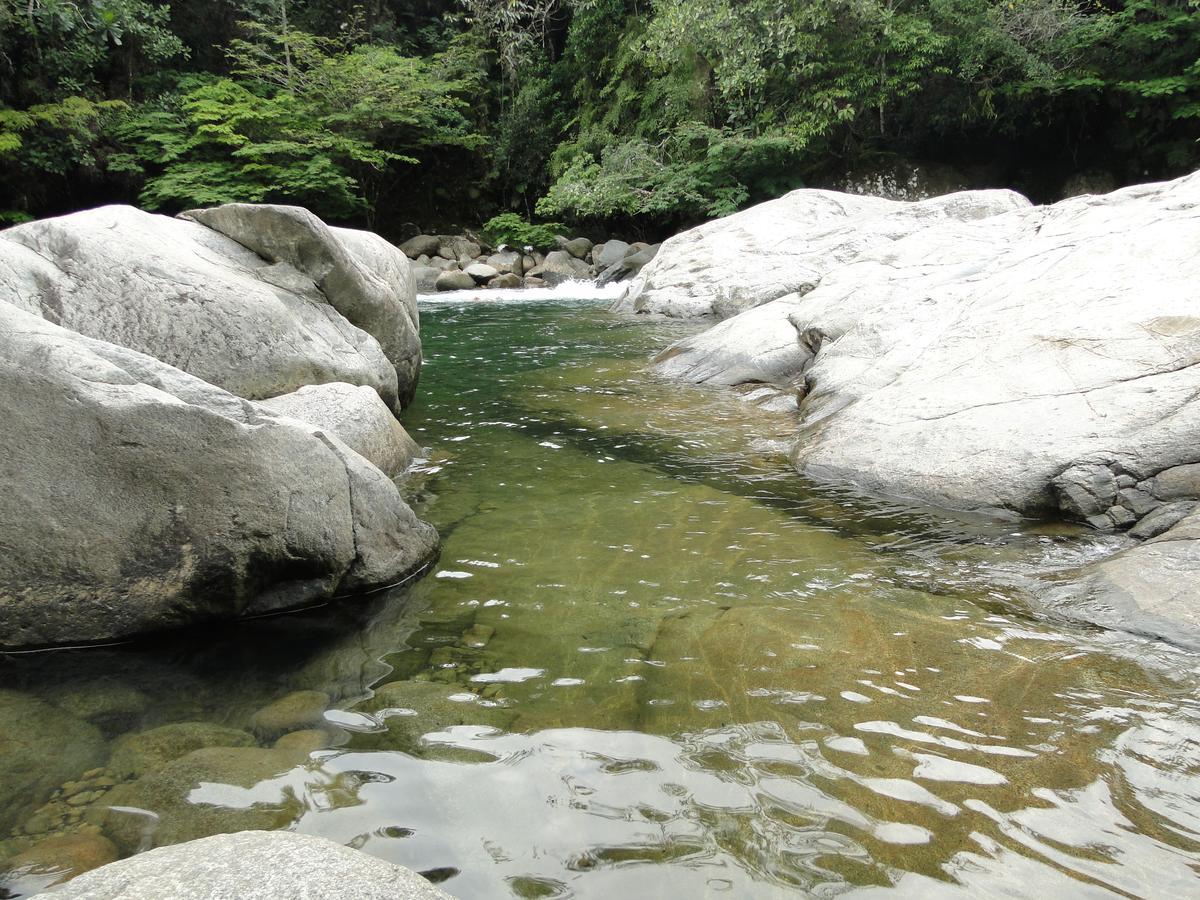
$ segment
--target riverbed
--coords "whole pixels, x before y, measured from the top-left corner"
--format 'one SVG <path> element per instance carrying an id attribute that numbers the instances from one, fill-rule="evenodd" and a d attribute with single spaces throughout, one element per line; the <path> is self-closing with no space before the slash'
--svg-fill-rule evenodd
<path id="1" fill-rule="evenodd" d="M 50 833 L 124 828 L 122 817 L 137 817 L 141 845 L 199 836 L 206 828 L 283 827 L 324 836 L 427 873 L 456 897 L 732 897 L 869 896 L 894 888 L 919 896 L 1025 896 L 1031 888 L 1073 896 L 1185 897 L 1195 892 L 1200 864 L 1200 698 L 1195 657 L 1165 644 L 1046 618 L 1031 601 L 1041 584 L 1108 549 L 1104 539 L 1061 525 L 967 517 L 804 482 L 784 458 L 794 414 L 764 410 L 738 393 L 660 382 L 646 368 L 654 352 L 702 326 L 611 315 L 603 299 L 558 295 L 426 301 L 421 309 L 425 370 L 405 427 L 430 451 L 403 483 L 416 511 L 437 527 L 445 543 L 435 571 L 415 585 L 322 611 L 137 646 L 12 656 L 0 661 L 1 684 L 90 721 L 111 748 L 131 733 L 187 721 L 245 730 L 260 746 L 276 748 L 259 710 L 300 690 L 326 697 L 323 721 L 302 721 L 275 771 L 195 784 L 152 817 L 96 796 L 51 824 Z M 17 853 L 35 840 L 21 820 L 0 853 Z M 33 877 L 8 885 L 17 897 L 43 884 Z"/>

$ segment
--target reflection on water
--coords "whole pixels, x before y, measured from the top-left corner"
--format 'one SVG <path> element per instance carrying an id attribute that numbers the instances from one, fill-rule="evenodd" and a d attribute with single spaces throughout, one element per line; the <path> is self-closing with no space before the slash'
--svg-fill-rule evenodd
<path id="1" fill-rule="evenodd" d="M 43 848 L 48 834 L 107 841 L 118 853 L 238 827 L 285 827 L 322 835 L 431 874 L 456 896 L 858 896 L 899 889 L 922 896 L 1025 896 L 1033 886 L 1074 896 L 1186 896 L 1194 893 L 1200 856 L 1200 723 L 1193 658 L 1168 647 L 1034 617 L 1022 597 L 1038 573 L 1104 551 L 1103 542 L 1061 527 L 967 519 L 803 485 L 778 454 L 793 422 L 728 394 L 658 383 L 643 371 L 647 355 L 696 326 L 615 319 L 591 303 L 439 304 L 423 312 L 427 367 L 408 426 L 433 451 L 405 487 L 446 540 L 438 571 L 404 595 L 147 648 L 8 658 L 0 671 L 15 703 L 47 714 L 24 718 L 28 747 L 92 728 L 106 756 L 46 787 L 33 784 L 10 734 L 0 734 L 0 772 L 20 773 L 29 789 L 13 801 L 0 854 L 16 858 L 15 893 L 48 883 L 80 853 Z"/>

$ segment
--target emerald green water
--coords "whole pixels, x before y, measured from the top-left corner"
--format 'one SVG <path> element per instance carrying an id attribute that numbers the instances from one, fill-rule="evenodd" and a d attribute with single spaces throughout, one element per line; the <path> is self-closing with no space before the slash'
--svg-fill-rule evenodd
<path id="1" fill-rule="evenodd" d="M 101 833 L 146 846 L 236 827 L 283 827 L 324 836 L 428 873 L 457 897 L 729 897 L 868 896 L 882 890 L 924 896 L 1195 896 L 1200 862 L 1200 707 L 1194 658 L 1167 646 L 1051 621 L 1030 612 L 1028 593 L 1044 575 L 1103 549 L 1069 528 L 969 520 L 804 484 L 779 453 L 794 424 L 787 413 L 767 413 L 732 394 L 658 382 L 645 370 L 648 356 L 696 326 L 615 318 L 595 302 L 432 303 L 422 310 L 427 369 L 406 426 L 432 452 L 404 485 L 419 513 L 439 527 L 445 546 L 435 573 L 410 589 L 315 615 L 277 619 L 168 645 L 11 658 L 0 663 L 4 685 L 91 718 L 113 747 L 128 733 L 188 720 L 253 730 L 259 749 L 234 751 L 226 767 L 175 761 L 173 782 L 152 772 L 113 788 L 49 831 Z M 325 720 L 276 746 L 254 711 L 297 690 L 321 691 Z M 17 822 L 0 859 L 39 841 Z M 18 895 L 47 877 L 27 872 L 8 887 Z"/>

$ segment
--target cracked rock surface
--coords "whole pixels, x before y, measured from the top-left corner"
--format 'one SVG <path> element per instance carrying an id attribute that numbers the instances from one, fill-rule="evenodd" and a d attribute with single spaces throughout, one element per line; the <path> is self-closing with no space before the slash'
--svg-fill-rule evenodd
<path id="1" fill-rule="evenodd" d="M 791 455 L 799 471 L 817 479 L 856 484 L 868 490 L 951 507 L 1059 516 L 1156 540 L 1117 559 L 1142 560 L 1164 578 L 1180 578 L 1200 555 L 1169 536 L 1181 533 L 1200 494 L 1200 307 L 1200 178 L 1200 174 L 1038 208 L 988 192 L 968 192 L 908 204 L 888 201 L 882 220 L 910 222 L 886 235 L 874 224 L 860 253 L 827 256 L 817 285 L 757 304 L 668 349 L 656 363 L 667 377 L 723 385 L 763 382 L 791 391 L 798 397 L 799 431 Z M 732 295 L 743 289 L 741 273 L 756 262 L 745 257 L 730 269 L 698 262 L 697 246 L 745 245 L 746 226 L 735 215 L 669 241 L 624 303 L 664 313 L 674 307 L 719 314 L 718 303 L 698 299 Z M 825 234 L 811 224 L 830 210 L 829 192 L 801 191 L 748 211 L 758 235 L 811 235 L 790 239 L 797 272 L 830 247 L 831 235 L 854 225 L 854 216 Z M 1197 605 L 1147 578 L 1123 588 L 1138 608 L 1169 607 L 1172 620 Z M 768 267 L 781 267 L 772 249 L 764 254 Z M 693 286 L 676 274 L 692 266 Z"/>

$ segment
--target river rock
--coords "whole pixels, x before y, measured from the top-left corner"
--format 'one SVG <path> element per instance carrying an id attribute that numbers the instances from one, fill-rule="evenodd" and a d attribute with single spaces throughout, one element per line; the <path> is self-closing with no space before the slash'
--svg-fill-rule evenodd
<path id="1" fill-rule="evenodd" d="M 410 394 L 419 360 L 419 340 L 408 307 L 409 282 L 392 280 L 409 265 L 393 247 L 394 265 L 378 268 L 381 251 L 361 259 L 365 245 L 347 232 L 329 229 L 307 213 L 293 217 L 297 244 L 335 267 L 321 281 L 287 261 L 274 261 L 198 222 L 153 215 L 128 207 L 110 206 L 22 225 L 0 232 L 0 300 L 86 335 L 144 352 L 241 396 L 255 400 L 291 391 L 308 382 L 336 380 L 369 385 L 392 406 Z M 370 316 L 365 307 L 389 307 Z M 256 207 L 262 210 L 291 210 L 279 207 Z"/>
<path id="2" fill-rule="evenodd" d="M 252 829 L 278 829 L 289 825 L 303 812 L 303 801 L 283 785 L 273 789 L 261 784 L 307 761 L 307 754 L 285 750 L 250 747 L 208 747 L 191 752 L 134 781 L 115 786 L 106 797 L 107 812 L 103 814 L 103 830 L 124 853 L 133 853 L 146 846 L 165 846 L 215 834 Z M 252 803 L 231 802 L 257 786 Z"/>
<path id="3" fill-rule="evenodd" d="M 213 723 L 199 721 L 174 723 L 143 731 L 124 735 L 114 743 L 107 770 L 117 779 L 135 778 L 160 769 L 170 762 L 196 750 L 211 747 L 246 747 L 254 745 L 254 739 L 248 732 Z"/>
<path id="4" fill-rule="evenodd" d="M 476 283 L 474 278 L 466 272 L 457 270 L 448 270 L 443 272 L 437 277 L 435 285 L 437 291 L 469 290 L 475 287 Z"/>
<path id="5" fill-rule="evenodd" d="M 246 831 L 234 834 L 222 834 L 179 845 L 159 848 L 94 870 L 58 889 L 54 896 L 67 900 L 216 900 L 223 897 L 244 900 L 280 900 L 284 898 L 343 898 L 347 900 L 454 900 L 415 872 L 319 837 L 288 832 Z"/>
<path id="6" fill-rule="evenodd" d="M 97 728 L 57 707 L 24 693 L 0 689 L 0 834 L 5 835 L 48 799 L 61 785 L 104 763 L 107 753 L 104 741 Z"/>
<path id="7" fill-rule="evenodd" d="M 504 273 L 492 279 L 488 282 L 487 287 L 491 289 L 513 289 L 522 287 L 524 283 L 523 279 L 519 275 L 512 273 Z"/>
<path id="8" fill-rule="evenodd" d="M 612 264 L 602 271 L 597 280 L 600 285 L 604 285 L 629 279 L 640 273 L 644 267 L 654 259 L 660 249 L 660 245 L 648 245 L 642 244 L 639 249 L 633 249 L 638 245 L 631 245 L 630 250 L 622 259 Z"/>
<path id="9" fill-rule="evenodd" d="M 115 678 L 97 678 L 88 680 L 72 681 L 55 685 L 44 692 L 43 698 L 79 718 L 96 725 L 107 735 L 128 731 L 145 713 L 150 703 L 145 694 L 134 686 Z"/>
<path id="10" fill-rule="evenodd" d="M 971 221 L 1030 206 L 1028 200 L 1010 191 L 986 191 L 958 194 L 918 203 L 908 203 L 806 188 L 668 238 L 653 261 L 644 266 L 615 304 L 617 310 L 681 317 L 712 316 L 724 318 L 791 294 L 802 295 L 814 289 L 828 273 L 835 271 L 873 249 L 883 253 L 897 240 L 941 222 Z M 630 263 L 623 261 L 621 270 L 602 272 L 600 281 L 621 280 Z"/>
<path id="11" fill-rule="evenodd" d="M 556 250 L 546 254 L 544 261 L 533 269 L 529 274 L 542 279 L 552 287 L 568 281 L 590 279 L 592 275 L 590 266 L 581 260 L 576 258 L 564 250 Z"/>
<path id="12" fill-rule="evenodd" d="M 486 260 L 486 264 L 494 268 L 501 274 L 514 274 L 518 276 L 522 275 L 524 271 L 522 254 L 512 250 L 503 250 L 489 256 Z"/>
<path id="13" fill-rule="evenodd" d="M 437 548 L 434 530 L 416 519 L 389 478 L 335 437 L 298 421 L 270 416 L 230 393 L 133 350 L 82 336 L 0 301 L 0 455 L 0 617 L 4 647 L 37 646 L 107 640 L 189 624 L 307 606 L 336 595 L 395 583 L 424 565 Z"/>
<path id="14" fill-rule="evenodd" d="M 1070 583 L 1049 591 L 1044 599 L 1050 608 L 1068 617 L 1166 640 L 1194 650 L 1200 650 L 1200 534 L 1200 514 L 1192 512 L 1155 537 L 1085 567 Z"/>
<path id="15" fill-rule="evenodd" d="M 495 268 L 485 263 L 480 263 L 476 262 L 466 267 L 464 271 L 473 278 L 476 284 L 485 284 L 492 279 L 498 276 L 501 273 Z"/>
<path id="16" fill-rule="evenodd" d="M 613 265 L 622 261 L 630 252 L 630 245 L 623 241 L 614 239 L 593 247 L 592 262 L 602 271 Z"/>
<path id="17" fill-rule="evenodd" d="M 480 245 L 464 236 L 448 235 L 440 235 L 438 237 L 439 245 L 435 255 L 465 265 L 480 255 L 481 251 Z"/>
<path id="18" fill-rule="evenodd" d="M 566 241 L 561 245 L 563 249 L 573 257 L 580 260 L 587 261 L 589 255 L 593 247 L 593 242 L 584 237 L 578 237 Z"/>
<path id="19" fill-rule="evenodd" d="M 277 266 L 290 266 L 311 280 L 333 308 L 353 326 L 375 339 L 396 371 L 399 406 L 407 405 L 414 395 L 421 365 L 421 349 L 415 287 L 409 262 L 400 250 L 372 232 L 326 226 L 319 218 L 301 207 L 233 203 L 182 213 L 182 217 L 200 223 L 232 239 Z M 333 380 L 359 382 L 341 378 L 310 378 L 308 382 Z"/>
<path id="20" fill-rule="evenodd" d="M 427 294 L 436 291 L 436 285 L 437 279 L 443 270 L 441 267 L 427 266 L 414 266 L 413 272 L 415 285 L 415 288 L 418 294 Z"/>
<path id="21" fill-rule="evenodd" d="M 250 723 L 255 732 L 265 739 L 272 740 L 285 733 L 307 729 L 324 723 L 324 711 L 329 708 L 331 699 L 327 693 L 314 690 L 303 690 L 293 692 L 261 709 L 252 716 Z"/>
<path id="22" fill-rule="evenodd" d="M 258 407 L 277 415 L 299 420 L 333 435 L 389 476 L 394 476 L 404 471 L 421 450 L 376 393 L 369 388 L 341 383 L 303 386 L 297 391 L 257 403 Z"/>
<path id="23" fill-rule="evenodd" d="M 0 874 L 0 891 L 7 885 L 19 885 L 22 893 L 29 890 L 44 890 L 117 860 L 119 856 L 117 848 L 111 841 L 99 834 L 78 833 L 58 835 L 44 839 L 7 862 L 8 871 Z"/>
<path id="24" fill-rule="evenodd" d="M 399 249 L 408 257 L 414 260 L 422 256 L 429 258 L 437 256 L 441 242 L 439 238 L 433 235 L 419 234 L 400 244 Z"/>

